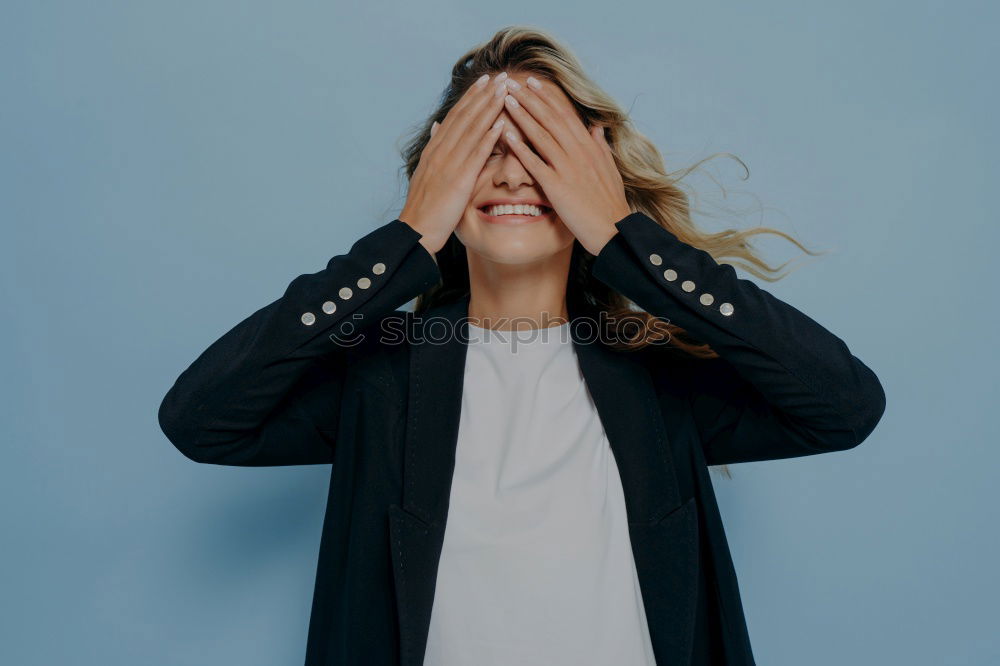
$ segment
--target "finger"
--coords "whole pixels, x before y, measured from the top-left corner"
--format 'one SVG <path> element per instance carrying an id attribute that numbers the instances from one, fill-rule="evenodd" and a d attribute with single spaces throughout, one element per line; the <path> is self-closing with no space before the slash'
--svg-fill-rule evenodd
<path id="1" fill-rule="evenodd" d="M 607 140 L 605 127 L 600 125 L 595 125 L 592 129 L 592 135 L 594 138 L 596 143 L 606 155 L 613 157 L 613 153 Z"/>
<path id="2" fill-rule="evenodd" d="M 607 139 L 607 133 L 610 130 L 604 126 L 598 125 L 591 129 L 591 134 L 597 147 L 600 151 L 603 158 L 601 161 L 603 167 L 607 169 L 607 172 L 616 174 L 616 180 L 621 177 L 621 173 L 618 167 L 614 152 L 610 144 Z"/>
<path id="3" fill-rule="evenodd" d="M 460 120 L 466 108 L 478 99 L 476 93 L 489 88 L 489 80 L 488 75 L 484 75 L 475 81 L 462 95 L 456 103 L 452 106 L 438 125 L 439 130 L 443 125 L 448 127 Z M 447 134 L 437 141 L 429 141 L 424 150 L 429 153 L 437 150 L 439 144 L 443 140 L 447 141 Z M 432 126 L 431 140 L 437 135 L 437 131 Z"/>
<path id="4" fill-rule="evenodd" d="M 505 82 L 501 81 L 492 88 L 491 96 L 488 101 L 481 106 L 475 115 L 470 115 L 469 124 L 469 128 L 473 136 L 482 136 L 498 119 L 503 109 L 503 100 L 506 93 Z"/>
<path id="5" fill-rule="evenodd" d="M 544 84 L 531 76 L 527 86 L 514 89 L 510 94 L 515 97 L 522 106 L 538 120 L 541 125 L 550 131 L 567 153 L 571 152 L 574 144 L 590 150 L 591 146 L 589 133 L 574 107 L 559 95 L 555 94 L 554 84 Z"/>
<path id="6" fill-rule="evenodd" d="M 505 98 L 505 107 L 516 123 L 541 156 L 547 160 L 554 167 L 564 163 L 567 152 L 554 135 L 528 112 L 512 95 L 508 94 Z"/>
<path id="7" fill-rule="evenodd" d="M 436 120 L 435 122 L 434 120 L 431 127 L 430 132 L 431 137 L 433 137 L 439 125 Z"/>
<path id="8" fill-rule="evenodd" d="M 504 88 L 502 82 L 492 94 L 490 101 L 485 103 L 476 110 L 475 115 L 471 115 L 466 119 L 464 128 L 457 140 L 447 154 L 450 159 L 462 162 L 474 156 L 478 151 L 478 144 L 485 134 L 498 119 L 503 107 Z M 456 125 L 455 131 L 460 127 Z"/>
<path id="9" fill-rule="evenodd" d="M 547 189 L 553 170 L 549 165 L 521 140 L 517 139 L 511 131 L 507 130 L 504 133 L 508 145 L 525 167 L 538 182 L 543 190 Z"/>
<path id="10" fill-rule="evenodd" d="M 487 89 L 490 79 L 489 74 L 484 74 L 471 85 L 467 89 L 453 106 L 448 115 L 454 118 L 464 113 L 467 108 L 475 103 L 477 99 L 477 93 Z M 446 124 L 448 119 L 447 116 L 441 123 Z"/>
<path id="11" fill-rule="evenodd" d="M 461 129 L 463 120 L 474 114 L 479 103 L 489 99 L 489 94 L 496 91 L 496 87 L 506 79 L 506 73 L 501 73 L 491 81 L 488 74 L 485 74 L 472 84 L 448 112 L 441 122 L 441 126 L 446 129 L 453 125 L 457 128 Z"/>
<path id="12" fill-rule="evenodd" d="M 456 108 L 451 109 L 441 125 L 440 150 L 450 156 L 454 155 L 458 160 L 463 160 L 474 151 L 475 144 L 485 131 L 496 118 L 501 108 L 505 88 L 502 81 L 497 84 L 488 84 L 480 90 L 473 91 L 468 104 L 454 115 Z M 466 140 L 470 135 L 475 138 L 470 142 Z"/>
<path id="13" fill-rule="evenodd" d="M 497 118 L 495 122 L 481 139 L 470 159 L 472 160 L 468 166 L 478 174 L 481 170 L 496 144 L 501 132 L 504 128 L 505 123 L 502 118 Z"/>

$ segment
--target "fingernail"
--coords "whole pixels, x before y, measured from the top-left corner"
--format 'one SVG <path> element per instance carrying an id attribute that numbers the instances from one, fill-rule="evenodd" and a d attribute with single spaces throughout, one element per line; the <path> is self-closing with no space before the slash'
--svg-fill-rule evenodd
<path id="1" fill-rule="evenodd" d="M 511 106 L 516 108 L 516 107 L 520 106 L 518 101 L 512 96 L 508 94 L 505 98 L 505 102 L 509 104 Z"/>
<path id="2" fill-rule="evenodd" d="M 509 74 L 505 71 L 498 75 L 496 78 L 497 81 L 501 81 L 507 78 Z"/>
<path id="3" fill-rule="evenodd" d="M 535 77 L 529 76 L 526 81 L 527 85 L 537 90 L 541 89 L 542 85 Z"/>
<path id="4" fill-rule="evenodd" d="M 516 81 L 512 79 L 508 79 L 505 84 L 510 88 L 516 90 L 520 88 L 521 86 Z"/>
<path id="5" fill-rule="evenodd" d="M 511 142 L 516 142 L 517 140 L 513 133 L 509 131 L 505 132 L 505 137 Z"/>
<path id="6" fill-rule="evenodd" d="M 494 97 L 498 98 L 506 94 L 507 94 L 505 83 L 501 81 L 495 87 Z"/>
<path id="7" fill-rule="evenodd" d="M 484 74 L 476 81 L 475 85 L 480 88 L 485 86 L 489 79 L 489 74 Z"/>
<path id="8" fill-rule="evenodd" d="M 496 121 L 492 127 L 494 129 L 496 129 L 503 126 L 504 122 L 505 122 L 503 118 L 501 118 Z"/>

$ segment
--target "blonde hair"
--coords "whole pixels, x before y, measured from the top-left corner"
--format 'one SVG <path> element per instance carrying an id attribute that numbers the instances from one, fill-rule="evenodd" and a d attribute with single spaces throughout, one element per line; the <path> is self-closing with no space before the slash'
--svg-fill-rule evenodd
<path id="1" fill-rule="evenodd" d="M 742 160 L 726 152 L 709 156 L 677 172 L 667 172 L 663 158 L 653 143 L 636 129 L 626 111 L 585 74 L 581 64 L 569 48 L 544 30 L 523 26 L 508 26 L 498 31 L 491 39 L 470 49 L 453 65 L 450 82 L 441 96 L 437 109 L 416 130 L 401 152 L 408 181 L 412 176 L 429 139 L 432 122 L 440 123 L 472 83 L 483 74 L 496 74 L 504 71 L 534 73 L 560 86 L 576 109 L 588 129 L 595 124 L 606 126 L 606 136 L 622 177 L 630 210 L 643 212 L 686 243 L 710 253 L 716 261 L 737 266 L 762 279 L 773 282 L 785 276 L 779 272 L 788 262 L 774 268 L 761 259 L 749 241 L 756 234 L 778 234 L 808 254 L 817 255 L 785 232 L 765 226 L 745 230 L 729 229 L 712 233 L 698 229 L 692 220 L 689 195 L 680 181 L 711 158 L 721 155 L 733 157 L 750 174 Z M 633 302 L 590 275 L 590 266 L 595 258 L 575 241 L 566 296 L 588 311 L 603 311 L 611 321 L 638 322 L 638 334 L 617 340 L 611 345 L 624 350 L 636 350 L 658 341 L 685 353 L 700 358 L 718 357 L 709 345 L 691 337 L 683 329 L 639 309 Z M 469 275 L 465 249 L 453 233 L 437 256 L 442 281 L 416 298 L 416 314 L 436 305 L 469 295 Z M 727 465 L 720 465 L 722 474 L 731 478 Z"/>

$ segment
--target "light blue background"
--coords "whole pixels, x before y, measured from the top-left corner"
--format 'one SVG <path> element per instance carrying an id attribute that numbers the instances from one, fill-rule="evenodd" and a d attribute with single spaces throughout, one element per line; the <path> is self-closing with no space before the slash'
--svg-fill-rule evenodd
<path id="1" fill-rule="evenodd" d="M 5 2 L 0 17 L 3 250 L 3 427 L 0 661 L 4 664 L 297 664 L 303 660 L 329 467 L 249 469 L 196 465 L 177 452 L 157 427 L 156 407 L 173 380 L 207 345 L 252 311 L 278 297 L 293 277 L 320 269 L 357 238 L 397 215 L 406 195 L 397 150 L 407 129 L 431 111 L 456 57 L 503 26 L 521 22 L 548 29 L 572 47 L 596 79 L 626 107 L 676 170 L 716 151 L 730 151 L 749 163 L 751 179 L 724 157 L 708 163 L 729 193 L 726 199 L 706 174 L 690 180 L 704 201 L 764 211 L 704 223 L 771 224 L 830 254 L 810 260 L 782 241 L 761 243 L 773 264 L 792 258 L 801 269 L 767 288 L 833 330 L 880 376 L 889 398 L 885 418 L 867 442 L 853 452 L 733 466 L 734 480 L 715 479 L 757 659 L 762 666 L 998 664 L 997 405 L 997 169 L 995 3 L 973 2 L 554 3 L 275 3 L 199 0 L 195 2 Z"/>

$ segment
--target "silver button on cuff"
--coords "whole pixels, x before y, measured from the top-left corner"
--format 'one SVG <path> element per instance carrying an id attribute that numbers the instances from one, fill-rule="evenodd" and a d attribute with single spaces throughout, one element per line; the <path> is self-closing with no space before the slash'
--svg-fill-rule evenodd
<path id="1" fill-rule="evenodd" d="M 716 298 L 710 293 L 706 292 L 699 295 L 699 302 L 703 305 L 708 306 L 712 305 Z M 719 308 L 720 313 L 725 316 L 733 315 L 734 309 L 731 303 L 726 302 L 721 304 Z M 664 279 L 671 282 L 675 281 L 678 277 L 678 273 L 673 269 L 665 269 L 663 272 Z M 691 292 L 695 290 L 696 286 L 695 282 L 691 280 L 686 280 L 681 283 L 681 289 L 686 292 Z M 654 253 L 649 256 L 650 262 L 655 265 L 661 265 L 662 260 L 659 255 Z"/>
<path id="2" fill-rule="evenodd" d="M 371 284 L 371 280 L 366 277 L 361 277 L 357 282 L 357 286 L 362 289 L 367 289 Z"/>
<path id="3" fill-rule="evenodd" d="M 322 309 L 324 313 L 329 314 L 333 314 L 336 310 L 337 306 L 333 301 L 327 301 L 322 304 Z"/>
<path id="4" fill-rule="evenodd" d="M 372 268 L 372 272 L 377 275 L 384 273 L 386 269 L 386 265 L 381 262 L 377 262 L 379 263 L 374 264 Z"/>
<path id="5" fill-rule="evenodd" d="M 341 298 L 345 300 L 349 299 L 353 295 L 353 291 L 348 287 L 344 287 L 339 290 L 338 294 Z"/>
<path id="6" fill-rule="evenodd" d="M 313 325 L 316 319 L 315 315 L 311 312 L 306 312 L 301 315 L 301 319 L 302 323 L 308 326 Z"/>

